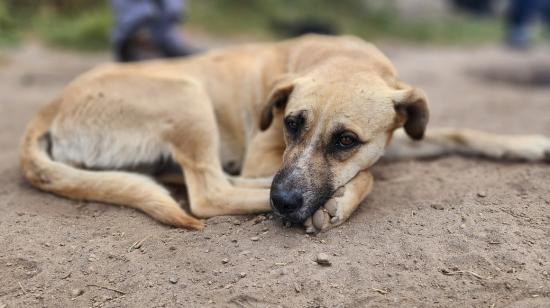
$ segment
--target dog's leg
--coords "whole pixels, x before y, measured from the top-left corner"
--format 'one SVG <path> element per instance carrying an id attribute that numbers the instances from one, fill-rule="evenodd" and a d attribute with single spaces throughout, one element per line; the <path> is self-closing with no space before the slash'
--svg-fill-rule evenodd
<path id="1" fill-rule="evenodd" d="M 261 178 L 272 177 L 280 168 L 282 163 L 282 159 L 285 147 L 282 124 L 282 120 L 276 119 L 273 122 L 269 129 L 263 132 L 258 132 L 253 138 L 248 147 L 241 172 L 241 176 L 247 178 Z"/>
<path id="2" fill-rule="evenodd" d="M 227 176 L 230 183 L 236 187 L 249 188 L 262 188 L 266 189 L 270 188 L 274 175 L 279 169 L 281 165 L 284 148 L 284 141 L 282 135 L 282 129 L 279 124 L 272 124 L 273 127 L 264 132 L 259 132 L 250 143 L 249 147 L 246 154 L 240 176 Z"/>
<path id="3" fill-rule="evenodd" d="M 341 224 L 347 220 L 371 191 L 373 184 L 373 175 L 368 171 L 366 170 L 359 173 L 349 182 L 344 186 L 337 190 L 333 196 L 325 205 L 315 212 L 311 218 L 307 219 L 304 225 L 306 228 L 306 232 L 311 233 L 319 231 L 325 231 Z"/>
<path id="4" fill-rule="evenodd" d="M 220 139 L 219 132 L 213 108 L 206 94 L 201 91 L 197 91 L 189 95 L 187 102 L 188 109 L 172 121 L 172 125 L 165 134 L 165 138 L 170 144 L 172 157 L 183 169 L 185 184 L 187 188 L 191 210 L 194 215 L 204 218 L 222 215 L 236 215 L 266 212 L 270 211 L 269 196 L 269 189 L 240 188 L 231 184 L 223 170 L 219 155 Z"/>
<path id="5" fill-rule="evenodd" d="M 237 187 L 250 188 L 260 188 L 269 189 L 273 180 L 273 176 L 265 177 L 252 178 L 237 176 L 227 176 L 230 183 L 235 186 Z"/>
<path id="6" fill-rule="evenodd" d="M 273 180 L 273 176 L 267 177 L 249 178 L 245 177 L 228 175 L 226 174 L 227 179 L 232 185 L 237 187 L 256 188 L 270 188 L 271 184 Z M 165 184 L 174 185 L 185 185 L 184 175 L 180 173 L 168 173 L 159 175 L 155 178 L 160 182 Z"/>
<path id="7" fill-rule="evenodd" d="M 185 176 L 185 183 L 187 187 L 189 196 L 190 208 L 193 214 L 199 217 L 205 218 L 223 215 L 237 215 L 267 212 L 271 210 L 269 202 L 269 189 L 260 189 L 236 187 L 229 182 L 222 169 L 217 152 L 215 144 L 208 145 L 202 143 L 200 153 L 194 153 L 194 149 L 174 147 L 173 154 L 176 160 L 182 165 Z"/>
<path id="8" fill-rule="evenodd" d="M 238 187 L 259 188 L 270 188 L 274 175 L 280 168 L 284 151 L 284 141 L 282 135 L 281 123 L 274 123 L 269 130 L 257 134 L 250 143 L 249 147 L 246 154 L 240 176 L 229 176 L 229 180 L 231 184 Z"/>
<path id="9" fill-rule="evenodd" d="M 459 154 L 469 156 L 481 156 L 492 159 L 498 159 L 532 161 L 541 161 L 545 160 L 550 161 L 550 138 L 539 135 L 503 135 L 487 133 L 468 129 L 437 129 L 433 130 L 428 130 L 426 135 L 422 141 L 412 141 L 400 130 L 396 131 L 393 139 L 386 151 L 385 158 L 390 159 L 421 158 L 430 158 L 453 154 Z"/>

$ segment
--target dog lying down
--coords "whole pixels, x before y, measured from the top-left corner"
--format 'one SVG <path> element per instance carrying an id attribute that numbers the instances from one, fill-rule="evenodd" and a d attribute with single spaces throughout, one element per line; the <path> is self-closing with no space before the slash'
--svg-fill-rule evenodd
<path id="1" fill-rule="evenodd" d="M 550 138 L 535 135 L 505 136 L 460 129 L 425 130 L 429 116 L 427 98 L 423 91 L 400 80 L 391 62 L 373 45 L 355 37 L 309 35 L 277 43 L 251 44 L 227 48 L 184 59 L 152 61 L 134 64 L 109 64 L 91 70 L 70 83 L 53 102 L 45 106 L 29 124 L 20 146 L 20 159 L 24 175 L 35 187 L 64 197 L 123 205 L 138 209 L 165 224 L 191 229 L 203 229 L 204 223 L 200 218 L 272 211 L 290 222 L 303 224 L 309 233 L 329 229 L 345 222 L 371 190 L 374 181 L 369 169 L 383 154 L 390 158 L 429 157 L 452 153 L 484 156 L 489 158 L 541 161 L 550 157 Z M 191 213 L 186 213 L 160 183 L 181 183 L 187 186 Z M 237 169 L 240 176 L 229 176 L 223 168 Z"/>

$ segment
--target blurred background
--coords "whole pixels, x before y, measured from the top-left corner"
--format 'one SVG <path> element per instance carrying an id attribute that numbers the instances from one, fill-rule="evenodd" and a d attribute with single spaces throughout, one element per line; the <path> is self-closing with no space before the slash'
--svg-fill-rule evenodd
<path id="1" fill-rule="evenodd" d="M 472 44 L 500 42 L 513 31 L 517 31 L 513 44 L 522 48 L 543 38 L 543 26 L 534 20 L 545 18 L 536 15 L 543 12 L 546 0 L 526 0 L 522 1 L 498 0 L 275 0 L 187 0 L 178 17 L 188 36 L 234 37 L 263 40 L 292 36 L 305 30 L 316 31 L 328 31 L 332 33 L 351 33 L 372 41 L 389 40 L 402 40 L 423 43 L 448 44 Z M 111 3 L 120 1 L 74 0 L 0 0 L 0 45 L 9 46 L 27 39 L 39 40 L 51 46 L 84 50 L 104 50 L 109 48 L 112 41 L 113 27 L 126 17 L 113 13 Z M 514 17 L 510 11 L 513 2 L 521 3 L 514 9 L 523 21 L 512 31 L 507 25 Z M 158 1 L 128 0 L 138 6 L 140 2 L 164 2 Z M 122 14 L 130 14 L 127 3 Z"/>
<path id="2" fill-rule="evenodd" d="M 12 98 L 9 104 L 2 108 L 21 113 L 21 118 L 14 117 L 9 123 L 28 118 L 36 108 L 36 104 L 43 104 L 73 78 L 92 67 L 108 61 L 132 61 L 158 57 L 185 56 L 210 49 L 237 43 L 278 40 L 310 32 L 356 35 L 377 44 L 394 63 L 403 80 L 425 89 L 431 98 L 432 126 L 463 126 L 499 132 L 521 133 L 526 132 L 550 134 L 550 0 L 244 0 L 0 0 L 0 87 L 5 99 Z"/>

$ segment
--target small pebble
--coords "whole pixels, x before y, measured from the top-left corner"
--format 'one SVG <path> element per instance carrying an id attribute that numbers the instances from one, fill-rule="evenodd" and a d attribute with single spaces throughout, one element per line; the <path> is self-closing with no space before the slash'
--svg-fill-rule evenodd
<path id="1" fill-rule="evenodd" d="M 233 224 L 236 225 L 241 225 L 241 222 L 238 220 L 233 220 Z"/>
<path id="2" fill-rule="evenodd" d="M 84 292 L 84 290 L 82 289 L 72 289 L 70 293 L 72 297 L 77 297 L 83 294 Z"/>
<path id="3" fill-rule="evenodd" d="M 300 293 L 302 290 L 302 288 L 300 284 L 296 282 L 294 284 L 294 288 L 296 292 L 296 293 Z"/>
<path id="4" fill-rule="evenodd" d="M 178 278 L 176 277 L 170 277 L 169 280 L 169 282 L 173 284 L 177 284 L 178 282 Z"/>
<path id="5" fill-rule="evenodd" d="M 253 241 L 258 241 L 261 239 L 259 237 L 255 236 L 250 238 L 252 242 Z"/>
<path id="6" fill-rule="evenodd" d="M 483 198 L 487 196 L 487 193 L 484 191 L 479 191 L 477 194 L 477 196 Z"/>
<path id="7" fill-rule="evenodd" d="M 241 278 L 245 278 L 247 274 L 245 272 L 241 272 L 240 275 Z"/>
<path id="8" fill-rule="evenodd" d="M 228 258 L 224 258 L 224 260 L 223 258 L 221 262 L 223 263 L 221 264 L 226 264 L 230 261 L 229 260 Z"/>
<path id="9" fill-rule="evenodd" d="M 325 253 L 319 253 L 316 258 L 315 261 L 317 264 L 324 266 L 331 266 L 331 261 L 330 263 L 329 256 Z"/>
<path id="10" fill-rule="evenodd" d="M 430 206 L 434 209 L 439 210 L 444 210 L 444 207 L 442 205 L 438 204 L 433 204 Z"/>

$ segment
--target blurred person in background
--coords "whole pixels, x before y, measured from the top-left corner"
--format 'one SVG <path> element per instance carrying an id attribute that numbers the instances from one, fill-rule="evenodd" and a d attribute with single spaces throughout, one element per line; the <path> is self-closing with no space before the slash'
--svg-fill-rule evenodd
<path id="1" fill-rule="evenodd" d="M 550 0 L 511 0 L 507 18 L 507 42 L 509 46 L 516 48 L 523 49 L 529 47 L 532 40 L 532 25 L 535 20 L 540 17 L 545 24 L 547 35 L 550 30 Z"/>
<path id="2" fill-rule="evenodd" d="M 112 35 L 114 53 L 117 60 L 123 62 L 137 61 L 155 57 L 175 57 L 186 56 L 197 52 L 184 41 L 183 36 L 178 26 L 185 13 L 185 4 L 184 0 L 110 0 L 115 19 L 115 24 Z"/>

